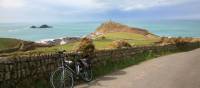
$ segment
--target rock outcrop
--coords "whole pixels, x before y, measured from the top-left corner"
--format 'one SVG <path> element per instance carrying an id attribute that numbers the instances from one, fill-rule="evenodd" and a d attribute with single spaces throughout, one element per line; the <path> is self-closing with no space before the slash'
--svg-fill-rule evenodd
<path id="1" fill-rule="evenodd" d="M 81 38 L 77 37 L 64 37 L 66 38 L 54 39 L 48 40 L 44 40 L 37 42 L 40 43 L 50 45 L 61 45 L 74 42 L 81 40 Z"/>

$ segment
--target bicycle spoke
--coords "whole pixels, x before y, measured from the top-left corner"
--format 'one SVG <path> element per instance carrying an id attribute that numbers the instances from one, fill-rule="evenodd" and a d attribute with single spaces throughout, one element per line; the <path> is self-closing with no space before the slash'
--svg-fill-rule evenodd
<path id="1" fill-rule="evenodd" d="M 53 73 L 51 80 L 52 78 L 52 84 L 54 88 L 71 88 L 73 85 L 73 79 L 72 75 L 69 75 L 72 73 L 68 72 L 70 71 L 64 70 L 64 73 L 62 69 L 60 69 L 56 71 L 55 70 L 54 75 Z"/>

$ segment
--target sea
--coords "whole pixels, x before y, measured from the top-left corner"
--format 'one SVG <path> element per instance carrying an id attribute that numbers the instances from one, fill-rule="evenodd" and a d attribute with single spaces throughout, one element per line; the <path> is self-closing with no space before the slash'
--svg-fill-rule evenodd
<path id="1" fill-rule="evenodd" d="M 66 37 L 82 37 L 87 35 L 95 31 L 97 27 L 99 27 L 104 21 L 93 21 L 89 22 L 58 22 L 34 23 L 8 23 L 0 23 L 0 37 L 7 38 L 15 38 L 24 40 L 35 41 L 41 41 L 45 40 L 56 39 Z M 200 38 L 200 20 L 166 20 L 164 21 L 117 21 L 120 23 L 125 24 L 131 27 L 136 27 L 145 29 L 152 33 L 160 36 L 171 37 L 195 37 Z M 42 24 L 46 24 L 52 26 L 53 28 L 31 28 L 29 27 L 33 25 L 37 26 L 44 25 Z"/>

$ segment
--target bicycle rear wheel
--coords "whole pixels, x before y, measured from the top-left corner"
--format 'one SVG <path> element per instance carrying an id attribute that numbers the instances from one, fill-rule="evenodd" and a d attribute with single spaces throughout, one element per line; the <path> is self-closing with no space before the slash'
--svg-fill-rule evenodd
<path id="1" fill-rule="evenodd" d="M 74 81 L 73 76 L 73 74 L 69 71 L 66 69 L 60 68 L 58 69 L 54 72 L 52 73 L 51 78 L 51 80 L 50 78 L 53 88 L 73 88 Z"/>
<path id="2" fill-rule="evenodd" d="M 89 67 L 83 67 L 83 69 L 80 73 L 80 75 L 83 81 L 84 80 L 85 82 L 89 82 L 93 80 L 93 75 L 92 71 L 91 66 L 87 66 Z"/>

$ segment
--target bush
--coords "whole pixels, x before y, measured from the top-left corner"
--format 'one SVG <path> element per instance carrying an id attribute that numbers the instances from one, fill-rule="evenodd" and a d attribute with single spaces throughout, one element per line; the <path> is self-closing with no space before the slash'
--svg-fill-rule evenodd
<path id="1" fill-rule="evenodd" d="M 105 40 L 107 38 L 105 36 L 101 36 L 100 38 L 101 40 Z"/>
<path id="2" fill-rule="evenodd" d="M 82 55 L 90 55 L 94 53 L 95 49 L 95 47 L 93 43 L 92 39 L 87 38 L 83 38 L 80 43 L 77 50 L 75 50 L 84 54 Z"/>
<path id="3" fill-rule="evenodd" d="M 100 36 L 95 39 L 97 40 L 105 40 L 107 38 L 104 36 Z"/>
<path id="4" fill-rule="evenodd" d="M 117 41 L 113 41 L 111 45 L 112 48 L 127 48 L 132 47 L 127 41 L 123 40 L 115 40 Z"/>
<path id="5" fill-rule="evenodd" d="M 186 38 L 178 37 L 179 38 L 174 37 L 172 38 L 162 37 L 160 41 L 157 43 L 161 45 L 176 44 L 180 44 L 187 43 L 197 42 L 198 39 L 187 37 Z"/>
<path id="6" fill-rule="evenodd" d="M 163 45 L 175 44 L 176 42 L 175 43 L 175 38 L 172 38 L 162 37 L 160 41 L 159 40 L 158 44 Z"/>

